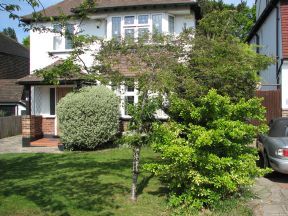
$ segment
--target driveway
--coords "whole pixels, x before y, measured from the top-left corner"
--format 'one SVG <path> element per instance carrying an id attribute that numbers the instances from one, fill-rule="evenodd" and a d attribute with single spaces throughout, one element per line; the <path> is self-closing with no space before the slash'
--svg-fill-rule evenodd
<path id="1" fill-rule="evenodd" d="M 22 147 L 22 136 L 20 135 L 21 136 L 16 136 L 0 139 L 0 154 L 5 153 L 61 153 L 61 151 L 57 148 L 59 147 Z"/>
<path id="2" fill-rule="evenodd" d="M 281 174 L 276 172 L 273 172 L 265 177 L 257 179 L 256 185 L 254 186 L 253 190 L 258 198 L 251 201 L 250 204 L 253 210 L 255 216 L 288 216 L 288 175 Z"/>

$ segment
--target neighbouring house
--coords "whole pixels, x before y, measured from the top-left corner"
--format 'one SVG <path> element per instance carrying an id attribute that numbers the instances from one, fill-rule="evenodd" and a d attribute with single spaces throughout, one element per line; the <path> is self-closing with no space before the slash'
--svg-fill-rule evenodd
<path id="1" fill-rule="evenodd" d="M 96 1 L 96 7 L 89 11 L 88 18 L 80 23 L 80 20 L 72 19 L 67 22 L 64 29 L 57 21 L 57 17 L 64 13 L 64 14 L 72 17 L 77 14 L 77 9 L 83 0 L 65 0 L 57 4 L 47 8 L 41 12 L 44 16 L 54 17 L 55 22 L 45 21 L 35 23 L 30 15 L 23 17 L 22 21 L 31 24 L 35 27 L 45 27 L 53 31 L 44 32 L 30 31 L 30 75 L 18 80 L 18 83 L 24 85 L 29 91 L 29 112 L 30 116 L 23 120 L 24 128 L 27 128 L 22 137 L 29 141 L 43 135 L 48 137 L 58 135 L 57 119 L 55 107 L 60 99 L 75 88 L 80 80 L 75 79 L 61 80 L 59 86 L 45 85 L 42 79 L 34 75 L 35 70 L 53 66 L 63 59 L 67 58 L 73 48 L 69 38 L 53 32 L 58 31 L 68 31 L 72 34 L 81 30 L 81 34 L 93 35 L 105 39 L 132 37 L 136 38 L 142 34 L 147 32 L 152 33 L 156 30 L 161 33 L 180 34 L 184 28 L 195 28 L 198 19 L 200 15 L 200 9 L 196 0 L 152 0 L 148 1 L 138 0 L 106 0 Z M 132 86 L 128 86 L 122 85 L 116 93 L 121 97 L 121 105 L 120 116 L 123 123 L 130 118 L 125 109 L 125 103 L 137 103 L 138 99 L 137 90 Z M 91 66 L 93 62 L 93 57 L 88 53 L 82 56 L 87 67 Z M 159 111 L 158 116 L 165 117 L 165 113 Z M 94 50 L 101 48 L 96 46 Z M 124 74 L 129 77 L 130 73 Z"/>
<path id="2" fill-rule="evenodd" d="M 0 33 L 0 111 L 4 112 L 6 116 L 16 115 L 16 116 L 25 114 L 26 110 L 26 97 L 25 92 L 23 86 L 17 84 L 17 79 L 27 76 L 29 73 L 29 66 L 30 62 L 29 57 L 29 50 L 20 44 L 16 41 Z"/>
<path id="3" fill-rule="evenodd" d="M 288 0 L 256 0 L 256 16 L 257 20 L 248 37 L 248 42 L 251 44 L 256 44 L 258 45 L 256 49 L 257 53 L 259 53 L 275 57 L 275 63 L 265 70 L 259 72 L 261 79 L 259 95 L 264 96 L 268 114 L 270 113 L 269 119 L 282 116 L 288 116 Z"/>

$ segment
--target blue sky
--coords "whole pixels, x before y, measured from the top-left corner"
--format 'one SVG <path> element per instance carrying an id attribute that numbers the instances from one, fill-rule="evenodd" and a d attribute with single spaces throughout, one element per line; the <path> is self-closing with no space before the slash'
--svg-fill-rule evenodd
<path id="1" fill-rule="evenodd" d="M 28 36 L 28 32 L 24 32 L 23 29 L 18 27 L 18 21 L 16 20 L 9 19 L 9 14 L 5 12 L 1 11 L 0 12 L 0 31 L 4 30 L 2 29 L 4 28 L 11 27 L 15 29 L 17 37 L 19 42 L 22 42 L 23 38 L 27 36 Z M 2 4 L 3 3 L 7 3 L 11 4 L 15 3 L 16 4 L 20 4 L 21 9 L 18 14 L 21 15 L 25 15 L 29 14 L 33 11 L 31 7 L 26 3 L 22 0 L 0 0 Z M 45 6 L 43 7 L 47 7 L 56 3 L 60 2 L 62 0 L 41 0 L 41 3 Z M 224 2 L 229 3 L 237 4 L 240 3 L 240 0 L 224 0 Z M 249 6 L 251 6 L 254 4 L 254 0 L 247 0 Z"/>

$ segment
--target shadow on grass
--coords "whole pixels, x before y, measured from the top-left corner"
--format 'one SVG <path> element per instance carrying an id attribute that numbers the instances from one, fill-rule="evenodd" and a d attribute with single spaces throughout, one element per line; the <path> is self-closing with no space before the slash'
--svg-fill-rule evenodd
<path id="1" fill-rule="evenodd" d="M 7 197 L 15 195 L 20 195 L 33 202 L 44 212 L 57 213 L 57 215 L 69 216 L 71 209 L 76 209 L 82 211 L 97 212 L 97 215 L 113 215 L 113 210 L 120 207 L 115 200 L 119 196 L 125 196 L 130 193 L 131 167 L 132 163 L 131 159 L 119 158 L 102 158 L 98 159 L 96 154 L 90 153 L 76 154 L 68 153 L 59 155 L 37 154 L 39 155 L 12 156 L 4 159 L 0 159 L 0 195 Z M 141 194 L 148 183 L 152 176 L 143 179 L 141 183 Z"/>

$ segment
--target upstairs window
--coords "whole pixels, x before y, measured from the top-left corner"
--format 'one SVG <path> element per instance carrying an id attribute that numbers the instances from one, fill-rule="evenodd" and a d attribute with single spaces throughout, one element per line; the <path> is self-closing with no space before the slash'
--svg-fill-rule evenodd
<path id="1" fill-rule="evenodd" d="M 115 39 L 119 40 L 121 37 L 121 17 L 112 17 L 112 37 Z"/>
<path id="2" fill-rule="evenodd" d="M 134 25 L 135 23 L 135 16 L 125 16 L 124 19 L 124 24 L 127 25 Z"/>
<path id="3" fill-rule="evenodd" d="M 175 20 L 173 16 L 169 16 L 168 18 L 169 24 L 169 32 L 170 34 L 174 34 L 175 28 Z"/>
<path id="4" fill-rule="evenodd" d="M 53 27 L 53 32 L 57 34 L 55 36 L 54 34 L 53 41 L 53 50 L 59 50 L 61 49 L 62 39 L 61 35 L 62 31 L 62 25 L 58 24 L 55 24 Z"/>
<path id="5" fill-rule="evenodd" d="M 162 15 L 160 14 L 154 14 L 156 15 L 152 15 L 152 21 L 153 33 L 162 33 Z"/>
<path id="6" fill-rule="evenodd" d="M 53 38 L 53 50 L 69 50 L 73 49 L 73 44 L 72 40 L 74 32 L 74 25 L 70 24 L 65 25 L 65 30 L 61 24 L 54 24 L 53 27 L 53 31 L 55 34 Z"/>
<path id="7" fill-rule="evenodd" d="M 67 24 L 65 28 L 65 49 L 72 49 L 73 47 L 73 42 L 72 40 L 74 32 L 74 26 L 71 24 Z"/>

